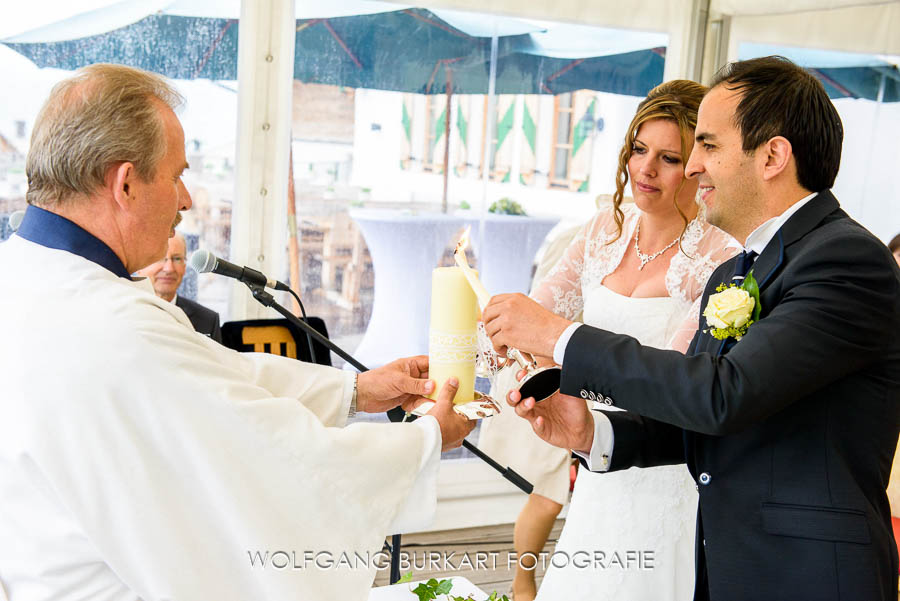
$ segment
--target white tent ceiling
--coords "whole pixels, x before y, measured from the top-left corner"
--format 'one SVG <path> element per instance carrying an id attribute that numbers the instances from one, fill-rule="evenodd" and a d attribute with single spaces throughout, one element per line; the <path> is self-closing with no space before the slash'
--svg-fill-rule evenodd
<path id="1" fill-rule="evenodd" d="M 888 55 L 900 55 L 900 2 L 877 0 L 634 0 L 627 2 L 616 0 L 493 0 L 488 6 L 481 0 L 425 0 L 419 5 L 483 12 L 487 10 L 495 13 L 640 30 L 669 31 L 687 18 L 695 6 L 707 11 L 711 21 L 730 16 L 731 29 L 729 59 L 737 56 L 735 43 L 752 42 Z"/>
<path id="2" fill-rule="evenodd" d="M 731 19 L 731 27 L 729 57 L 736 57 L 736 42 L 750 42 L 827 49 L 870 54 L 900 55 L 900 1 L 865 5 L 851 6 L 785 14 L 736 16 Z M 825 2 L 822 4 L 835 4 L 835 2 Z M 733 4 L 738 0 L 728 0 Z"/>

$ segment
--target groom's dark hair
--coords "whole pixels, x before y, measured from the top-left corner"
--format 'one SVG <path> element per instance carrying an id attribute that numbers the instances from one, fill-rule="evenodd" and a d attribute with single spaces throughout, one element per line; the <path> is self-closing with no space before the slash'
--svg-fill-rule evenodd
<path id="1" fill-rule="evenodd" d="M 769 56 L 749 60 L 733 62 L 725 66 L 715 75 L 711 88 L 721 85 L 741 93 L 741 98 L 735 113 L 735 121 L 741 133 L 743 151 L 750 153 L 773 137 L 782 136 L 790 142 L 797 166 L 797 175 L 800 185 L 813 193 L 832 188 L 839 169 L 843 136 L 842 122 L 824 87 L 814 75 L 782 56 Z"/>

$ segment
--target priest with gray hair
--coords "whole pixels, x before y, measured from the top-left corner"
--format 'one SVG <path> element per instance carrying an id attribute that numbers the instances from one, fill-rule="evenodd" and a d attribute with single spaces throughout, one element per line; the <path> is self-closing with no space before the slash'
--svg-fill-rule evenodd
<path id="1" fill-rule="evenodd" d="M 399 405 L 410 410 L 434 390 L 426 356 L 401 359 L 362 375 L 261 353 L 236 353 L 195 332 L 182 308 L 155 295 L 149 280 L 132 280 L 130 274 L 163 258 L 181 211 L 191 209 L 191 198 L 180 177 L 185 169 L 184 134 L 175 113 L 183 99 L 162 77 L 124 66 L 92 65 L 56 86 L 37 118 L 26 163 L 29 206 L 17 234 L 0 246 L 0 307 L 7 318 L 0 352 L 5 384 L 0 400 L 0 595 L 10 599 L 223 600 L 275 599 L 342 600 L 367 598 L 386 534 L 428 526 L 435 509 L 439 452 L 458 446 L 474 425 L 453 411 L 454 382 L 444 387 L 428 416 L 411 424 L 345 423 L 353 411 L 382 412 Z M 331 569 L 285 569 L 274 557 L 327 556 L 335 558 Z"/>

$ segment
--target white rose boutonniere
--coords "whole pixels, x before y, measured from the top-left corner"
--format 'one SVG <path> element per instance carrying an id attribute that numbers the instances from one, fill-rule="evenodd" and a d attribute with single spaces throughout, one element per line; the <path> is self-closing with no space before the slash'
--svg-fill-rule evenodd
<path id="1" fill-rule="evenodd" d="M 732 337 L 739 340 L 745 335 L 750 326 L 758 320 L 760 312 L 759 289 L 751 271 L 745 278 L 740 287 L 735 284 L 721 284 L 716 288 L 717 292 L 709 297 L 703 314 L 710 328 L 709 333 L 715 338 L 721 340 Z"/>

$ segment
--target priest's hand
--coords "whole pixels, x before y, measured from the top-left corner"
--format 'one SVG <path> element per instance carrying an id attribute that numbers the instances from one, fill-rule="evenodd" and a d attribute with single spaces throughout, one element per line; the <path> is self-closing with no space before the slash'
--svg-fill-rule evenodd
<path id="1" fill-rule="evenodd" d="M 570 449 L 589 454 L 593 443 L 594 433 L 594 420 L 586 403 L 583 399 L 562 394 L 558 392 L 546 400 L 536 403 L 533 397 L 522 399 L 518 390 L 511 390 L 507 397 L 508 404 L 514 408 L 517 415 L 529 421 L 535 433 L 541 438 L 550 444 L 561 448 Z"/>
<path id="2" fill-rule="evenodd" d="M 453 407 L 453 400 L 458 389 L 458 380 L 452 376 L 445 383 L 438 394 L 435 405 L 427 414 L 437 419 L 441 430 L 442 442 L 442 453 L 461 446 L 463 439 L 474 429 L 476 422 L 468 419 L 456 412 Z"/>
<path id="3" fill-rule="evenodd" d="M 358 375 L 357 411 L 372 413 L 386 412 L 400 404 L 407 412 L 422 402 L 422 396 L 427 396 L 434 390 L 435 382 L 428 379 L 428 356 L 422 355 L 396 360 L 382 367 L 361 373 Z"/>
<path id="4" fill-rule="evenodd" d="M 495 349 L 501 356 L 505 356 L 507 348 L 511 347 L 540 357 L 552 357 L 555 345 L 560 336 L 572 322 L 549 311 L 527 296 L 518 293 L 495 295 L 485 308 L 483 314 L 483 320 L 487 334 L 491 339 Z"/>

